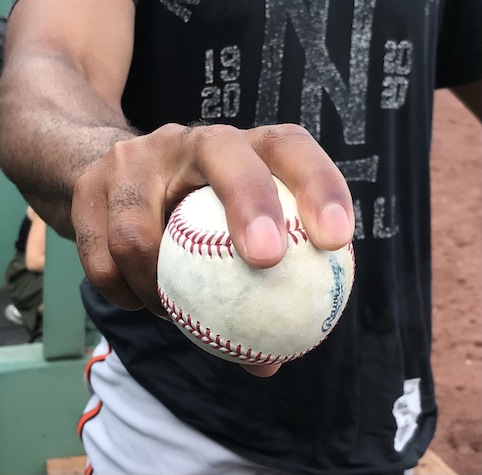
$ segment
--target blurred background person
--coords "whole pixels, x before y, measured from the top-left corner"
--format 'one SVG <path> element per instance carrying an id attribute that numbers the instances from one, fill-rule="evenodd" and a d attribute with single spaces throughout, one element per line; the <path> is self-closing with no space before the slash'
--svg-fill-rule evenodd
<path id="1" fill-rule="evenodd" d="M 6 270 L 6 279 L 8 295 L 12 303 L 6 307 L 4 313 L 6 318 L 13 323 L 24 326 L 33 341 L 40 339 L 42 332 L 43 300 L 43 278 L 45 263 L 46 224 L 29 205 L 26 215 L 21 224 L 15 246 L 15 253 Z"/>

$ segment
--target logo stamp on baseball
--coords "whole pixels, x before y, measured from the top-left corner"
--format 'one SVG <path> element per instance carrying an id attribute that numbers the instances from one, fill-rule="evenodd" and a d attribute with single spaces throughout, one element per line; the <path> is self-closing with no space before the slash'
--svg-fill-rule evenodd
<path id="1" fill-rule="evenodd" d="M 238 255 L 229 234 L 223 205 L 209 186 L 197 190 L 188 195 L 175 209 L 169 220 L 161 242 L 158 261 L 158 290 L 162 303 L 172 320 L 187 337 L 206 351 L 229 361 L 247 364 L 283 363 L 302 356 L 320 344 L 334 328 L 346 306 L 354 280 L 355 262 L 352 244 L 335 251 L 318 250 L 309 240 L 298 213 L 295 197 L 281 181 L 274 177 L 285 218 L 288 235 L 288 250 L 282 261 L 273 267 L 266 269 L 255 269 L 246 264 Z"/>

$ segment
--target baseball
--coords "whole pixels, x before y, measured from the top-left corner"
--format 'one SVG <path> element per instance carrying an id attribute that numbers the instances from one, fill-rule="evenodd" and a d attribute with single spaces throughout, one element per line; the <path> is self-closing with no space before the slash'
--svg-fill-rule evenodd
<path id="1" fill-rule="evenodd" d="M 274 267 L 266 269 L 253 269 L 240 258 L 231 242 L 223 206 L 211 188 L 207 186 L 191 193 L 176 207 L 169 220 L 161 242 L 158 261 L 158 290 L 162 303 L 172 320 L 187 337 L 206 351 L 229 361 L 247 364 L 283 363 L 302 356 L 320 344 L 333 329 L 346 306 L 353 283 L 355 264 L 352 244 L 336 251 L 325 251 L 315 248 L 308 239 L 298 213 L 295 197 L 281 181 L 274 177 L 285 218 L 288 235 L 288 250 L 283 260 Z"/>

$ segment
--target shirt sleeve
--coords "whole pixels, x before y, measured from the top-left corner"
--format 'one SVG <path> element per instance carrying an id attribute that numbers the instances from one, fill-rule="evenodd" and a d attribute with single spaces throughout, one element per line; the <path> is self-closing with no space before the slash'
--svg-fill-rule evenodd
<path id="1" fill-rule="evenodd" d="M 482 0 L 445 0 L 441 23 L 437 52 L 436 73 L 436 87 L 441 88 L 457 86 L 472 82 L 482 78 Z"/>

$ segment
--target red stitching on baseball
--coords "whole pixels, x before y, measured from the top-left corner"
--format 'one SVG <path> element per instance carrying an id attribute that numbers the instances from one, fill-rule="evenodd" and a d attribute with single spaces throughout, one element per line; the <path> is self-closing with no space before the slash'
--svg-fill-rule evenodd
<path id="1" fill-rule="evenodd" d="M 234 251 L 231 236 L 225 231 L 220 232 L 216 231 L 207 231 L 201 235 L 201 230 L 191 229 L 183 214 L 183 207 L 189 195 L 179 204 L 172 214 L 167 225 L 167 230 L 175 243 L 183 248 L 188 250 L 192 255 L 195 251 L 196 247 L 199 255 L 206 255 L 212 258 L 216 253 L 219 258 L 223 258 L 223 253 L 226 252 L 230 258 L 234 258 Z M 288 235 L 294 243 L 296 245 L 300 244 L 300 240 L 307 242 L 308 238 L 306 233 L 299 218 L 296 216 L 292 219 L 286 218 L 285 223 Z"/>
<path id="2" fill-rule="evenodd" d="M 210 235 L 206 243 L 207 245 L 208 253 L 209 257 L 212 257 L 212 248 L 211 243 L 214 238 L 214 235 Z"/>
<path id="3" fill-rule="evenodd" d="M 172 320 L 177 323 L 202 342 L 209 345 L 214 349 L 222 352 L 226 355 L 240 360 L 246 362 L 257 364 L 263 364 L 286 363 L 303 356 L 321 344 L 331 333 L 331 332 L 310 348 L 297 354 L 284 356 L 278 355 L 274 358 L 272 354 L 264 355 L 261 351 L 252 357 L 252 348 L 244 349 L 240 343 L 233 352 L 231 349 L 231 344 L 230 339 L 223 343 L 220 335 L 213 336 L 209 328 L 204 329 L 199 321 L 194 322 L 189 314 L 185 317 L 182 309 L 177 309 L 175 303 L 171 301 L 162 288 L 158 285 L 158 292 L 161 302 L 165 308 Z M 353 287 L 355 278 L 355 257 L 353 244 L 349 243 L 347 247 L 352 259 L 352 278 L 349 296 Z M 218 240 L 222 240 L 223 233 Z M 332 329 L 337 325 L 338 319 Z M 218 255 L 220 253 L 218 248 Z M 219 248 L 220 245 L 215 247 Z"/>
<path id="4" fill-rule="evenodd" d="M 158 284 L 158 292 L 161 302 L 165 308 L 172 320 L 190 333 L 201 342 L 208 345 L 214 349 L 220 351 L 227 356 L 235 358 L 247 363 L 262 364 L 285 363 L 304 355 L 322 343 L 326 336 L 311 348 L 301 352 L 286 356 L 258 353 L 254 357 L 252 348 L 243 349 L 242 345 L 238 344 L 235 349 L 230 348 L 232 345 L 230 340 L 223 341 L 219 334 L 214 336 L 209 328 L 203 328 L 199 321 L 194 321 L 189 314 L 185 315 L 181 309 L 177 309 L 175 303 L 171 301 L 160 286 Z"/>

